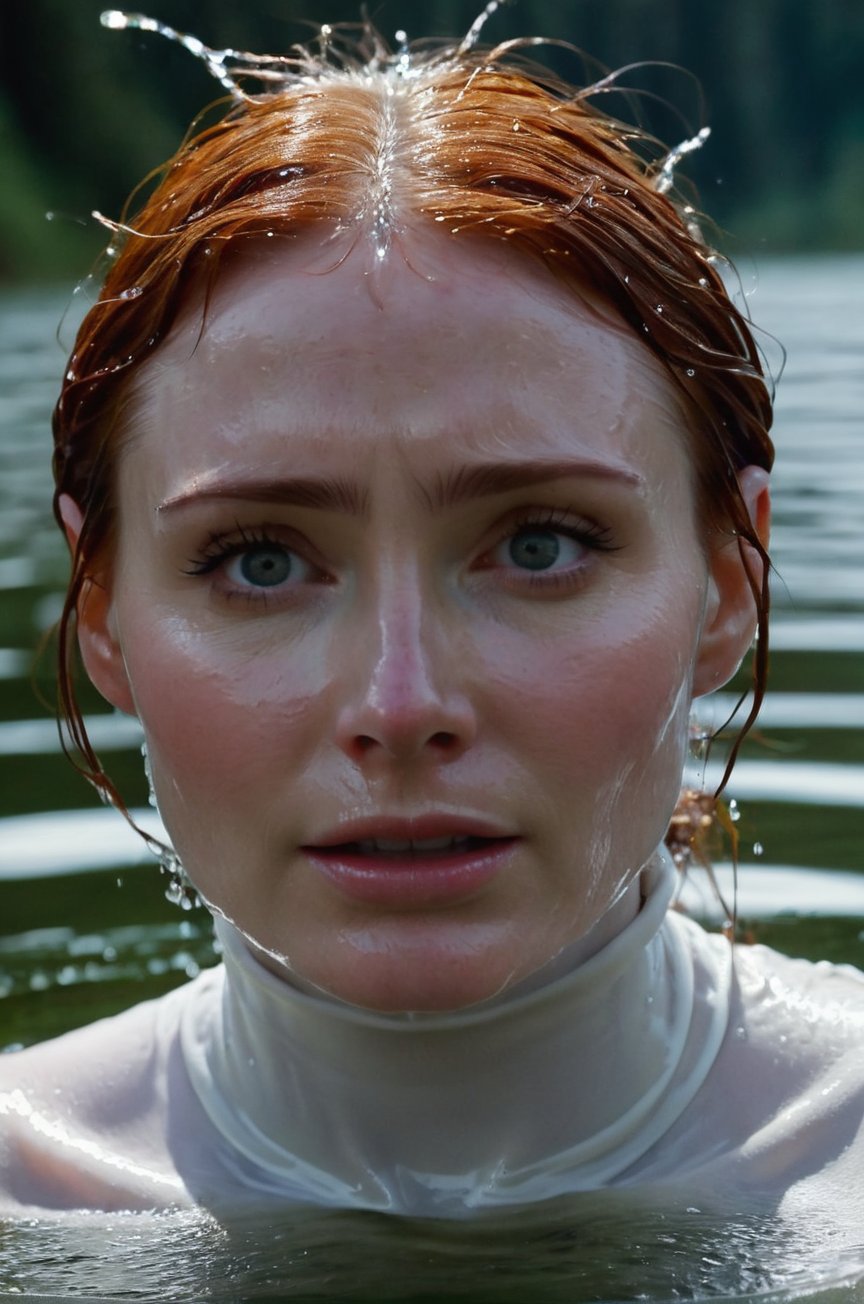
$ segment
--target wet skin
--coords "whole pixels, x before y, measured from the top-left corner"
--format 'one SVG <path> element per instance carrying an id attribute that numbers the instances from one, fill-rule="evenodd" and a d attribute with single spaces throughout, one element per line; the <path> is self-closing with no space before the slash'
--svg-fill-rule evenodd
<path id="1" fill-rule="evenodd" d="M 753 608 L 735 543 L 707 536 L 699 518 L 684 410 L 664 368 L 631 333 L 508 249 L 418 232 L 377 265 L 364 240 L 337 266 L 313 244 L 270 241 L 239 258 L 218 283 L 203 329 L 196 301 L 138 377 L 119 473 L 119 546 L 81 610 L 81 645 L 91 677 L 109 700 L 143 720 L 162 815 L 189 873 L 209 901 L 246 931 L 270 967 L 351 1001 L 380 1009 L 449 1009 L 477 1002 L 528 979 L 562 954 L 568 961 L 596 950 L 639 909 L 639 871 L 662 837 L 679 789 L 691 699 L 728 679 L 752 637 Z M 450 834 L 475 840 L 421 853 L 376 847 L 369 839 L 439 838 Z M 764 475 L 749 468 L 742 483 L 755 512 L 765 509 Z"/>

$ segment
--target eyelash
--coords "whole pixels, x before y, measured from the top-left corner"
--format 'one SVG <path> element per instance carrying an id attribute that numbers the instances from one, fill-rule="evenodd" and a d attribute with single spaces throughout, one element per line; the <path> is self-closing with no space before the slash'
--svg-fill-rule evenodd
<path id="1" fill-rule="evenodd" d="M 614 552 L 619 549 L 612 542 L 612 531 L 587 518 L 579 517 L 569 509 L 539 509 L 529 508 L 521 511 L 503 526 L 495 547 L 522 532 L 533 529 L 555 531 L 596 552 Z M 214 573 L 229 560 L 257 547 L 294 551 L 288 543 L 269 532 L 268 527 L 247 528 L 237 522 L 233 532 L 212 532 L 197 555 L 188 559 L 182 573 L 196 578 Z M 577 570 L 522 572 L 508 580 L 511 585 L 550 589 L 573 584 L 581 578 L 581 568 Z M 251 587 L 247 590 L 224 589 L 222 596 L 231 599 L 266 603 L 271 597 L 267 589 Z M 315 565 L 307 560 L 306 565 Z"/>
<path id="2" fill-rule="evenodd" d="M 215 573 L 230 560 L 255 548 L 269 548 L 295 553 L 296 549 L 283 539 L 269 532 L 268 526 L 248 528 L 236 522 L 233 532 L 212 532 L 197 555 L 189 559 L 182 573 L 194 577 L 200 577 Z M 225 587 L 220 595 L 227 600 L 238 600 L 250 603 L 266 603 L 274 598 L 267 589 L 251 586 L 247 589 L 236 590 Z M 282 589 L 279 595 L 284 602 L 286 592 Z M 305 565 L 312 566 L 316 564 L 307 560 Z"/>
<path id="3" fill-rule="evenodd" d="M 209 573 L 230 557 L 238 555 L 254 546 L 287 547 L 284 543 L 267 533 L 266 528 L 250 529 L 242 526 L 237 522 L 233 533 L 217 532 L 211 533 L 197 556 L 188 559 L 188 569 L 182 570 L 185 575 L 200 575 Z"/>
<path id="4" fill-rule="evenodd" d="M 620 549 L 613 543 L 613 531 L 594 521 L 580 516 L 571 509 L 552 508 L 540 510 L 529 508 L 519 513 L 509 521 L 496 546 L 519 533 L 532 529 L 555 531 L 595 552 L 612 553 Z M 523 572 L 510 584 L 548 589 L 575 586 L 583 577 L 583 567 L 578 570 Z"/>

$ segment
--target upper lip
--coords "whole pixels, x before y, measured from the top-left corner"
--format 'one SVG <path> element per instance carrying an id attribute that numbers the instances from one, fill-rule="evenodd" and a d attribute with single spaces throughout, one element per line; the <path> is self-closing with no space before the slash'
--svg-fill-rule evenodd
<path id="1" fill-rule="evenodd" d="M 446 837 L 458 838 L 473 837 L 492 839 L 503 839 L 517 836 L 511 830 L 481 818 L 441 812 L 410 817 L 383 816 L 347 821 L 325 831 L 304 845 L 311 847 L 322 848 L 372 840 L 407 840 L 416 841 Z"/>

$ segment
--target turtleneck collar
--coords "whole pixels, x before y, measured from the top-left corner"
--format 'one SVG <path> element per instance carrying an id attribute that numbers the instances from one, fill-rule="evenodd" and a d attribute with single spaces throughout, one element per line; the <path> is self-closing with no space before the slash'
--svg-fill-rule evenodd
<path id="1" fill-rule="evenodd" d="M 643 871 L 645 901 L 637 917 L 605 947 L 581 965 L 539 986 L 460 1011 L 443 1014 L 383 1014 L 297 989 L 261 966 L 231 924 L 216 921 L 225 961 L 220 979 L 204 986 L 185 1011 L 181 1034 L 184 1059 L 194 1089 L 209 1118 L 235 1153 L 246 1183 L 307 1203 L 446 1216 L 471 1208 L 530 1201 L 609 1184 L 626 1173 L 682 1114 L 710 1069 L 727 1027 L 731 970 L 728 948 L 698 946 L 700 932 L 667 910 L 675 882 L 675 869 L 663 851 Z"/>

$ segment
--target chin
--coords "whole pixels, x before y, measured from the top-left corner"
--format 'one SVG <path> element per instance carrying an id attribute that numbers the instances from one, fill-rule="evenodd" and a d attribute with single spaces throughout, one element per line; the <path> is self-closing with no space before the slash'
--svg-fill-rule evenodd
<path id="1" fill-rule="evenodd" d="M 302 974 L 305 979 L 335 998 L 365 1009 L 386 1013 L 414 1012 L 433 1013 L 462 1010 L 497 996 L 526 975 L 517 961 L 512 936 L 504 946 L 502 939 L 491 939 L 485 929 L 480 937 L 475 930 L 448 931 L 445 938 L 438 929 L 414 928 L 410 938 L 383 937 L 379 934 L 342 935 L 342 962 Z"/>

